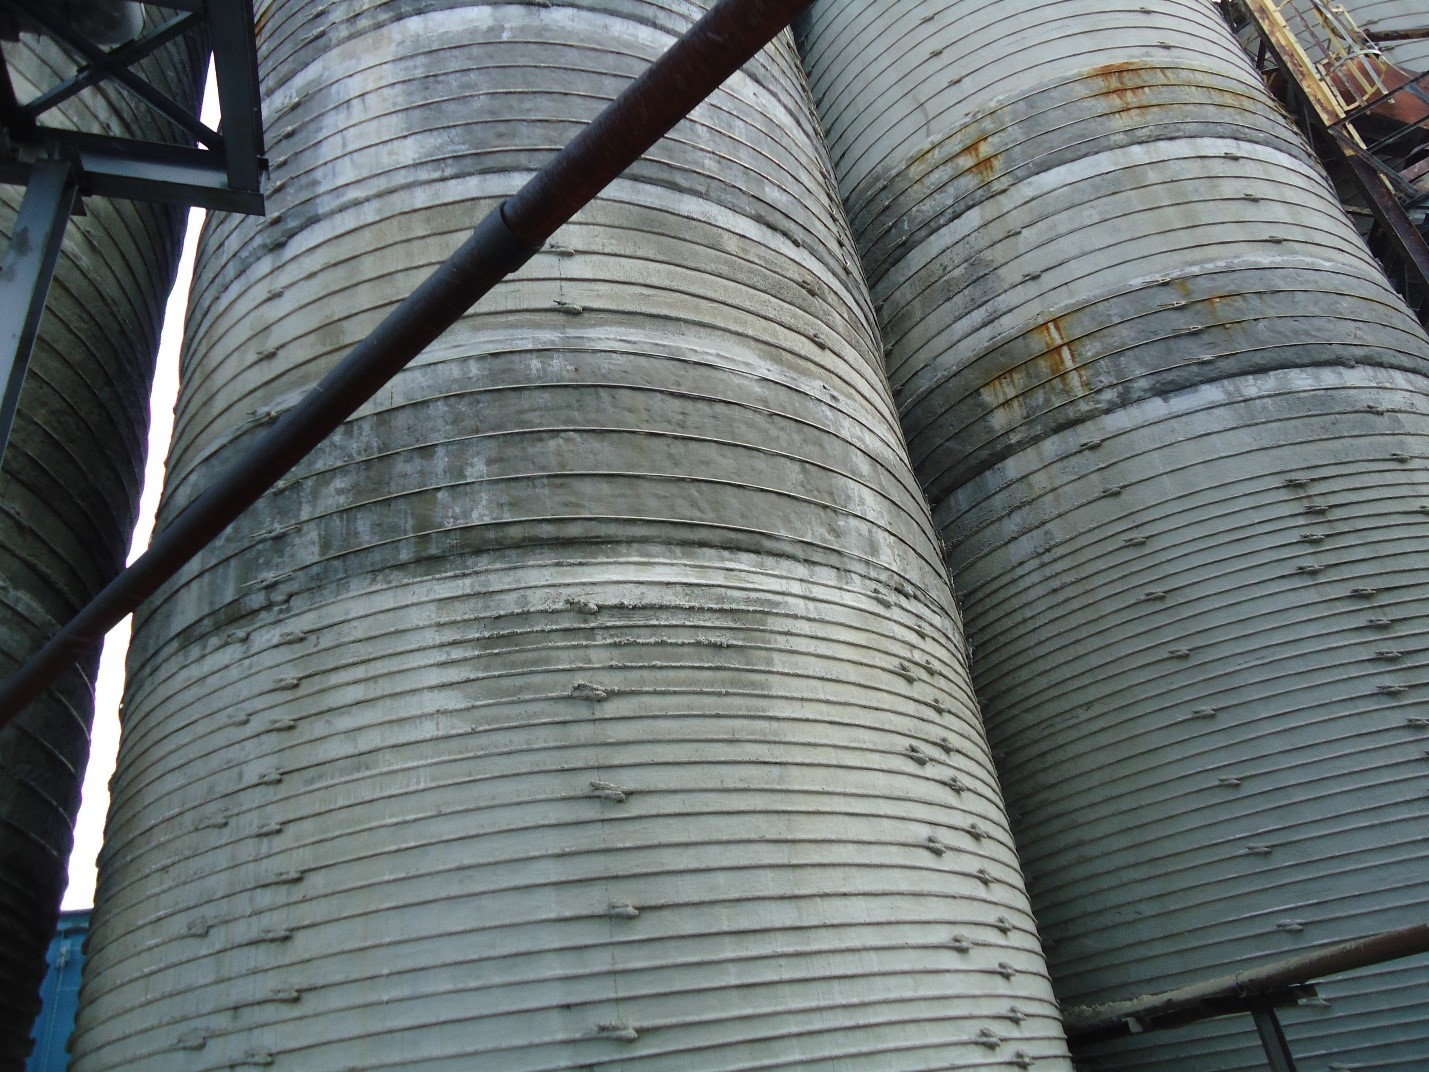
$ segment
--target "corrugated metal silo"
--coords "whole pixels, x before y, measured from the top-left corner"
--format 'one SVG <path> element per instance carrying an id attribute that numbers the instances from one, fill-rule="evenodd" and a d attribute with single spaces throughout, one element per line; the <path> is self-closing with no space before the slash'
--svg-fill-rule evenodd
<path id="1" fill-rule="evenodd" d="M 1422 0 L 1352 0 L 1346 6 L 1358 24 L 1377 39 L 1385 57 L 1399 66 L 1418 74 L 1429 73 L 1429 6 Z M 1416 34 L 1401 40 L 1394 39 L 1401 35 Z"/>
<path id="2" fill-rule="evenodd" d="M 947 580 L 880 367 L 873 322 L 791 43 L 782 38 L 354 418 L 149 605 L 139 624 L 76 1048 L 76 1069 L 573 1069 L 789 1069 L 1070 1068 L 970 688 Z M 458 242 L 465 232 L 692 22 L 701 4 L 598 0 L 550 6 L 284 0 L 258 12 L 272 166 L 268 221 L 218 220 L 203 239 L 162 523 Z"/>
<path id="3" fill-rule="evenodd" d="M 149 384 L 163 308 L 176 268 L 183 217 L 175 210 L 93 198 L 69 225 L 0 475 L 0 674 L 9 674 L 122 567 L 135 519 L 145 452 Z M 58 915 L 88 741 L 98 650 L 0 736 L 0 1069 L 23 1068 L 45 968 L 45 952 Z M 139 138 L 172 134 L 146 107 L 115 87 L 94 87 L 65 103 L 46 121 Z M 25 101 L 74 71 L 74 64 L 51 43 L 26 33 L 4 46 L 18 97 Z M 180 101 L 197 99 L 196 55 L 172 45 L 142 65 L 143 74 Z M 23 188 L 0 190 L 0 248 L 7 248 Z"/>
<path id="4" fill-rule="evenodd" d="M 1024 863 L 1061 998 L 1077 1003 L 1129 997 L 1234 970 L 1257 959 L 1416 922 L 1429 893 L 1424 786 L 1429 467 L 1428 342 L 1356 237 L 1311 155 L 1270 100 L 1212 2 L 1148 0 L 1131 13 L 1087 0 L 933 0 L 883 5 L 819 0 L 805 26 L 806 58 L 884 331 L 895 398 L 963 599 L 979 693 L 1001 762 Z M 1291 1038 L 1310 1068 L 1421 1069 L 1429 1052 L 1425 967 L 1411 962 L 1326 985 L 1327 1005 L 1296 1012 Z M 1247 1019 L 1125 1044 L 1087 1067 L 1214 1070 L 1264 1067 Z"/>

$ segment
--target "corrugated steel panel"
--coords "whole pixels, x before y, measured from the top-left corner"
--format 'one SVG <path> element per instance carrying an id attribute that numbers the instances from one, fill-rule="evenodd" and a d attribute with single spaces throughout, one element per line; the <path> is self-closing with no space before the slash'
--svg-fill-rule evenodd
<path id="1" fill-rule="evenodd" d="M 68 1044 L 75 1025 L 85 941 L 88 935 L 90 910 L 62 912 L 47 957 L 47 972 L 41 988 L 42 1010 L 31 1032 L 34 1048 L 25 1066 L 25 1072 L 66 1072 L 69 1066 Z"/>
<path id="2" fill-rule="evenodd" d="M 184 219 L 179 211 L 91 197 L 83 215 L 70 220 L 0 477 L 0 674 L 8 675 L 117 572 L 124 562 L 136 514 L 145 453 L 149 386 L 163 308 L 176 266 Z M 22 1067 L 45 971 L 45 951 L 59 910 L 88 739 L 98 650 L 0 735 L 0 859 L 6 862 L 0 889 L 0 1068 Z M 168 132 L 145 106 L 116 86 L 87 89 L 45 119 L 85 129 L 149 137 Z M 74 71 L 73 63 L 57 46 L 26 33 L 5 48 L 17 95 L 25 101 Z M 147 61 L 139 69 L 179 100 L 196 100 L 195 59 L 180 42 Z M 23 188 L 0 190 L 0 249 L 7 248 Z"/>
<path id="3" fill-rule="evenodd" d="M 1126 998 L 1221 973 L 1261 958 L 1419 921 L 1429 889 L 1424 788 L 1429 466 L 1428 340 L 1380 275 L 1309 154 L 1267 95 L 1212 3 L 1149 0 L 1131 12 L 1084 0 L 869 4 L 820 0 L 805 27 L 806 57 L 888 344 L 888 365 L 918 475 L 930 491 L 964 605 L 975 669 L 1059 994 L 1070 1003 Z M 1295 1015 L 1291 1038 L 1309 1068 L 1421 1069 L 1429 1058 L 1425 965 L 1408 962 L 1325 987 L 1330 1003 Z M 1202 1072 L 1264 1067 L 1247 1018 L 1114 1046 L 1088 1067 Z"/>
<path id="4" fill-rule="evenodd" d="M 525 1070 L 1069 1068 L 1058 1020 L 969 684 L 950 590 L 879 364 L 875 329 L 791 43 L 782 39 L 352 420 L 150 605 L 139 626 L 77 1051 L 79 1069 Z M 701 6 L 625 1 L 491 6 L 428 2 L 268 3 L 258 15 L 273 165 L 269 221 L 215 220 L 203 240 L 164 515 L 171 517 L 221 464 L 453 248 L 475 222 L 690 23 Z"/>
<path id="5" fill-rule="evenodd" d="M 1429 72 L 1429 7 L 1424 0 L 1350 0 L 1345 5 L 1357 23 L 1370 34 L 1423 32 L 1423 36 L 1416 36 L 1406 40 L 1382 42 L 1381 48 L 1385 56 L 1401 67 L 1420 74 Z"/>

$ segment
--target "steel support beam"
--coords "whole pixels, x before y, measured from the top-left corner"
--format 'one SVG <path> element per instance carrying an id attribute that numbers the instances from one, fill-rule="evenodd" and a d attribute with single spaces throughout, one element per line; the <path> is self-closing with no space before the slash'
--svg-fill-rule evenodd
<path id="1" fill-rule="evenodd" d="M 46 161 L 35 165 L 14 226 L 9 247 L 0 270 L 0 383 L 4 386 L 0 399 L 0 459 L 6 447 L 67 223 L 76 198 L 77 184 L 73 169 L 65 162 Z"/>
<path id="2" fill-rule="evenodd" d="M 143 1 L 175 12 L 143 37 L 110 50 L 102 49 L 79 34 L 42 0 L 0 0 L 0 13 L 36 26 L 82 60 L 80 70 L 25 102 L 19 101 L 2 55 L 0 65 L 0 182 L 24 183 L 35 159 L 56 158 L 72 160 L 82 176 L 79 194 L 132 199 L 262 215 L 263 137 L 251 0 L 165 0 Z M 43 124 L 46 113 L 86 90 L 101 84 L 119 85 L 178 126 L 188 140 L 185 144 L 137 140 Z M 197 114 L 173 100 L 131 67 L 178 38 L 197 35 L 212 46 L 223 116 L 222 132 L 210 129 Z"/>
<path id="3" fill-rule="evenodd" d="M 232 188 L 222 156 L 204 150 L 93 136 L 78 131 L 44 130 L 38 142 L 49 153 L 75 160 L 82 174 L 82 194 L 189 205 L 216 210 L 263 214 L 263 198 L 259 192 Z M 25 183 L 31 168 L 20 161 L 0 159 L 0 182 Z"/>
<path id="4" fill-rule="evenodd" d="M 1274 1008 L 1268 1004 L 1254 1004 L 1250 1010 L 1271 1072 L 1298 1072 L 1286 1037 Z"/>
<path id="5" fill-rule="evenodd" d="M 126 568 L 0 688 L 0 728 L 9 722 L 114 625 L 146 599 L 502 279 L 522 265 L 559 228 L 789 24 L 809 0 L 721 0 L 512 197 L 485 217 L 462 246 L 281 418 L 248 451 L 155 536 L 148 551 Z"/>
<path id="6" fill-rule="evenodd" d="M 1421 322 L 1429 326 L 1429 245 L 1413 224 L 1391 188 L 1388 180 L 1374 165 L 1354 129 L 1345 125 L 1346 116 L 1340 105 L 1316 79 L 1314 67 L 1298 45 L 1271 0 L 1246 0 L 1246 7 L 1256 23 L 1263 44 L 1287 78 L 1287 89 L 1304 104 L 1308 122 L 1301 122 L 1308 132 L 1316 127 L 1332 141 L 1353 182 L 1373 212 L 1405 274 L 1405 296 Z"/>
<path id="7" fill-rule="evenodd" d="M 223 119 L 222 127 L 229 185 L 238 190 L 258 190 L 263 150 L 261 113 L 257 94 L 258 76 L 253 14 L 251 0 L 230 0 L 224 3 L 210 3 L 208 14 L 214 61 L 214 68 Z"/>

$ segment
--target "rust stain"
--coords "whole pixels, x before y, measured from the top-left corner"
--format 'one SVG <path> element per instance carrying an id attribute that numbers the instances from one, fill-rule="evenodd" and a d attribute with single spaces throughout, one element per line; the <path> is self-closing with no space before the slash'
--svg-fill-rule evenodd
<path id="1" fill-rule="evenodd" d="M 1059 319 L 1054 318 L 1037 326 L 1035 332 L 1043 350 L 1036 356 L 992 378 L 982 389 L 983 398 L 994 408 L 1001 410 L 1000 418 L 1010 424 L 1022 420 L 1025 413 L 1024 396 L 1033 391 L 1050 388 L 1065 398 L 1079 397 L 1088 393 L 1089 384 Z"/>
<path id="2" fill-rule="evenodd" d="M 255 18 L 255 38 L 260 39 L 264 37 L 266 31 L 266 27 L 271 16 L 274 6 L 273 4 L 267 4 L 257 11 Z"/>
<path id="3" fill-rule="evenodd" d="M 1092 67 L 1087 73 L 1087 79 L 1098 85 L 1100 95 L 1110 98 L 1113 103 L 1111 114 L 1117 115 L 1158 104 L 1154 92 L 1172 84 L 1165 70 L 1139 61 L 1124 61 Z M 1191 89 L 1205 103 L 1217 106 L 1227 106 L 1242 110 L 1257 107 L 1245 94 L 1185 71 L 1178 71 L 1175 84 L 1182 90 Z"/>
<path id="4" fill-rule="evenodd" d="M 999 154 L 992 149 L 989 143 L 991 137 L 985 135 L 979 138 L 959 154 L 960 158 L 967 161 L 966 169 L 985 181 L 993 179 L 998 173 Z"/>
<path id="5" fill-rule="evenodd" d="M 1126 61 L 1099 66 L 1091 69 L 1089 76 L 1101 84 L 1104 94 L 1115 100 L 1117 113 L 1141 105 L 1151 84 L 1164 79 L 1159 72 L 1143 63 Z"/>
<path id="6" fill-rule="evenodd" d="M 947 148 L 946 142 L 938 142 L 925 147 L 909 161 L 908 172 L 916 183 L 924 181 L 937 171 L 941 171 L 946 177 L 972 173 L 984 182 L 992 180 L 999 173 L 999 155 L 991 146 L 991 135 L 983 135 L 949 159 L 942 155 Z"/>

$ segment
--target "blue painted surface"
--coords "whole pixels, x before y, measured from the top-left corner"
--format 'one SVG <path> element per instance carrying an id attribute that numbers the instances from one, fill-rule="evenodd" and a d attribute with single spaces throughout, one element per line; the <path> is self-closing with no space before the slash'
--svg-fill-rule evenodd
<path id="1" fill-rule="evenodd" d="M 68 1072 L 69 1054 L 67 1047 L 75 1022 L 83 957 L 82 946 L 89 930 L 90 910 L 63 912 L 48 954 L 48 970 L 41 992 L 43 1007 L 32 1031 L 35 1046 L 24 1072 Z"/>

